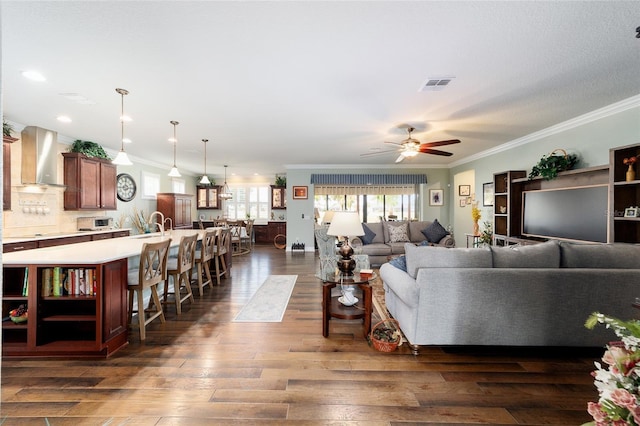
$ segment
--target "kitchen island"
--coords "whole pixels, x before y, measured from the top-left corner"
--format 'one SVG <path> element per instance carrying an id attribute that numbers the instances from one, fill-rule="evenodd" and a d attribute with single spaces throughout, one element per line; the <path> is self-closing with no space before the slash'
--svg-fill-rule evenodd
<path id="1" fill-rule="evenodd" d="M 127 277 L 129 258 L 138 257 L 144 244 L 171 239 L 171 247 L 178 247 L 181 236 L 198 234 L 198 239 L 202 239 L 205 230 L 172 230 L 164 233 L 154 233 L 6 253 L 2 254 L 3 276 L 2 310 L 3 314 L 3 356 L 29 357 L 34 356 L 83 356 L 104 357 L 110 355 L 127 344 Z M 28 321 L 16 324 L 8 319 L 8 312 L 23 304 L 28 310 Z M 85 281 L 79 292 L 65 277 L 93 277 Z M 80 278 L 76 278 L 74 282 L 81 283 Z"/>

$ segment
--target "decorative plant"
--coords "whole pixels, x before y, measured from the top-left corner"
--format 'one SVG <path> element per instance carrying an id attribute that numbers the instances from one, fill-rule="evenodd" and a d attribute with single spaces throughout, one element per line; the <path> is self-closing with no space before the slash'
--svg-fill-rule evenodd
<path id="1" fill-rule="evenodd" d="M 375 328 L 372 334 L 373 338 L 384 342 L 395 343 L 400 341 L 401 335 L 400 331 L 395 328 L 386 325 L 384 326 Z"/>
<path id="2" fill-rule="evenodd" d="M 275 186 L 279 186 L 283 187 L 286 186 L 286 176 L 284 176 L 276 175 L 275 182 Z"/>
<path id="3" fill-rule="evenodd" d="M 3 136 L 12 137 L 13 128 L 12 125 L 7 122 L 3 119 Z"/>
<path id="4" fill-rule="evenodd" d="M 100 145 L 94 142 L 89 141 L 75 140 L 71 146 L 68 152 L 75 152 L 84 154 L 88 157 L 99 158 L 110 160 L 112 159 L 108 155 Z"/>
<path id="5" fill-rule="evenodd" d="M 543 156 L 533 168 L 529 175 L 529 179 L 532 179 L 538 176 L 542 176 L 546 180 L 551 180 L 557 177 L 558 172 L 570 170 L 577 164 L 578 160 L 577 156 L 573 154 L 568 154 L 563 150 L 555 150 L 548 155 Z M 561 151 L 564 155 L 555 155 L 556 151 Z"/>
<path id="6" fill-rule="evenodd" d="M 144 211 L 138 209 L 134 207 L 133 212 L 130 216 L 133 224 L 139 234 L 143 234 L 144 233 L 149 232 L 149 215 L 145 216 Z"/>
<path id="7" fill-rule="evenodd" d="M 492 222 L 488 221 L 486 221 L 482 223 L 484 228 L 483 230 L 478 241 L 482 244 L 490 245 L 492 244 L 493 236 L 493 226 Z"/>
<path id="8" fill-rule="evenodd" d="M 620 344 L 609 344 L 601 360 L 608 366 L 605 370 L 599 362 L 595 362 L 596 371 L 592 372 L 599 395 L 599 402 L 589 402 L 587 410 L 595 421 L 585 424 L 590 426 L 611 425 L 640 425 L 640 408 L 638 404 L 640 385 L 640 320 L 623 321 L 595 312 L 587 319 L 585 326 L 590 329 L 594 328 L 597 323 L 604 324 L 606 328 L 611 328 L 621 340 Z"/>
<path id="9" fill-rule="evenodd" d="M 479 235 L 479 231 L 478 222 L 481 218 L 481 212 L 478 206 L 478 202 L 473 202 L 472 205 L 471 214 L 474 225 L 474 235 Z"/>

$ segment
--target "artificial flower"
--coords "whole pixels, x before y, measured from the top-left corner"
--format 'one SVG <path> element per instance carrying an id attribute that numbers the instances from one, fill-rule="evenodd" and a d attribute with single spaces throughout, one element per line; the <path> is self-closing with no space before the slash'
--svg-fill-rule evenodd
<path id="1" fill-rule="evenodd" d="M 623 163 L 626 165 L 633 164 L 637 161 L 638 157 L 637 156 L 633 156 L 635 157 L 625 158 L 623 159 Z"/>

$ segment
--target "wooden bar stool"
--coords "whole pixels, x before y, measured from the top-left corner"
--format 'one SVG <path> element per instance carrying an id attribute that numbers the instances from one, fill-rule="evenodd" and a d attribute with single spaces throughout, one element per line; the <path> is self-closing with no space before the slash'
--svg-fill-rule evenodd
<path id="1" fill-rule="evenodd" d="M 226 264 L 225 256 L 227 255 L 231 228 L 217 229 L 214 250 L 214 254 L 212 260 L 213 265 L 215 269 L 215 277 L 218 285 L 220 285 L 221 276 L 228 274 L 228 268 Z"/>
<path id="2" fill-rule="evenodd" d="M 202 245 L 200 249 L 195 251 L 195 263 L 197 267 L 197 283 L 200 297 L 202 297 L 204 287 L 208 285 L 213 285 L 213 283 L 210 271 L 210 261 L 214 255 L 217 230 L 211 230 L 205 232 L 202 241 Z M 205 274 L 207 279 L 203 283 L 203 273 Z"/>
<path id="3" fill-rule="evenodd" d="M 145 243 L 142 248 L 140 259 L 139 268 L 131 270 L 128 274 L 128 293 L 129 305 L 128 324 L 131 325 L 132 321 L 134 296 L 137 296 L 137 307 L 139 330 L 141 342 L 146 339 L 146 325 L 155 319 L 159 317 L 162 323 L 166 323 L 162 307 L 157 290 L 158 284 L 162 281 L 166 282 L 167 276 L 167 260 L 171 239 L 166 239 L 168 240 L 156 243 Z M 149 308 L 145 309 L 143 293 L 146 288 L 150 288 L 151 296 L 149 303 Z M 151 310 L 151 305 L 152 301 L 155 306 L 155 310 Z"/>
<path id="4" fill-rule="evenodd" d="M 167 303 L 169 294 L 173 294 L 175 299 L 176 313 L 181 315 L 181 304 L 187 300 L 194 302 L 193 294 L 191 290 L 190 279 L 192 267 L 194 266 L 195 252 L 198 234 L 194 234 L 190 236 L 182 236 L 180 243 L 177 258 L 169 258 L 167 268 L 167 273 L 168 277 L 165 281 L 163 299 L 163 303 Z M 172 277 L 173 287 L 173 293 L 169 293 L 169 277 Z M 184 296 L 182 292 L 183 288 L 185 291 Z"/>

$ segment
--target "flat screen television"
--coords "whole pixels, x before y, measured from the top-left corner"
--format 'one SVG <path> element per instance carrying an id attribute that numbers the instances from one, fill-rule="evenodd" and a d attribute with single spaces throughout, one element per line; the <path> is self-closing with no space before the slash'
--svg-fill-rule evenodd
<path id="1" fill-rule="evenodd" d="M 595 186 L 556 189 L 527 191 L 523 191 L 522 208 L 522 232 L 524 236 L 560 239 L 607 243 L 608 215 L 608 185 L 597 185 Z"/>

